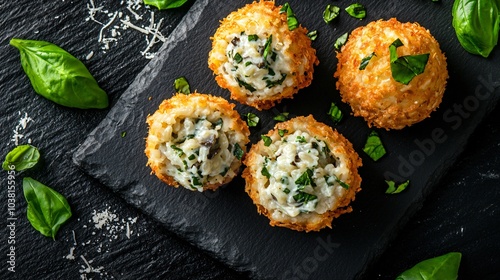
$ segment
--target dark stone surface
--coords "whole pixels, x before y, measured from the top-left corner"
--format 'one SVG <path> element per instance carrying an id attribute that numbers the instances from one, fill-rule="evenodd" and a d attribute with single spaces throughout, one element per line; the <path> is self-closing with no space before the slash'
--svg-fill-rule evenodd
<path id="1" fill-rule="evenodd" d="M 26 136 L 20 142 L 25 144 L 28 138 L 42 151 L 43 162 L 33 170 L 18 174 L 16 182 L 16 273 L 8 273 L 6 264 L 8 248 L 6 227 L 2 226 L 1 235 L 2 268 L 0 274 L 0 279 L 79 279 L 82 275 L 95 279 L 239 279 L 243 277 L 186 242 L 178 238 L 179 232 L 171 233 L 153 219 L 127 204 L 103 185 L 79 171 L 72 163 L 72 154 L 92 130 L 110 110 L 76 110 L 64 108 L 49 102 L 35 94 L 21 68 L 17 51 L 8 45 L 8 40 L 13 37 L 47 40 L 56 43 L 83 60 L 100 84 L 108 93 L 113 106 L 148 61 L 138 53 L 145 48 L 144 35 L 131 32 L 116 46 L 103 55 L 97 42 L 100 26 L 84 21 L 87 16 L 86 2 L 66 1 L 47 3 L 32 1 L 7 2 L 0 4 L 2 33 L 0 79 L 2 101 L 0 107 L 2 125 L 0 154 L 4 156 L 13 146 L 10 140 L 21 114 L 26 113 L 34 119 L 23 132 Z M 451 251 L 460 251 L 464 254 L 460 273 L 461 279 L 500 279 L 498 267 L 500 257 L 498 241 L 500 234 L 498 201 L 500 138 L 498 129 L 500 112 L 497 108 L 474 134 L 463 155 L 427 198 L 422 210 L 410 220 L 380 259 L 366 273 L 365 279 L 391 279 L 400 271 L 423 259 Z M 26 204 L 22 195 L 21 180 L 23 176 L 31 176 L 59 191 L 68 198 L 74 213 L 73 218 L 62 227 L 55 242 L 42 236 L 31 228 L 25 217 Z M 457 48 L 458 58 L 450 66 L 451 78 L 473 86 L 479 85 L 475 77 L 494 60 L 498 60 L 498 47 L 491 59 L 485 60 L 470 56 Z M 108 208 L 120 218 L 110 224 L 111 228 L 97 229 L 91 220 L 93 211 L 101 212 Z M 156 18 L 165 17 L 163 35 L 170 34 L 186 10 L 157 12 Z M 408 16 L 404 19 L 423 23 L 440 13 L 437 9 L 433 17 L 423 13 L 421 9 L 411 9 L 420 16 L 416 19 Z M 89 260 L 94 268 L 102 266 L 101 273 L 86 273 L 81 266 L 85 264 L 80 255 Z M 331 31 L 318 23 L 310 28 L 324 30 L 319 34 L 341 34 L 341 30 Z M 95 1 L 96 6 L 102 5 L 114 11 L 120 4 Z M 448 106 L 464 100 L 454 94 L 442 106 Z M 128 239 L 123 228 L 128 220 L 133 234 Z M 0 197 L 7 206 L 7 191 L 1 187 Z M 76 260 L 65 259 L 73 246 Z M 7 176 L 5 172 L 0 178 L 2 187 L 7 185 Z M 3 206 L 2 225 L 6 224 L 7 207 Z M 465 69 L 473 75 L 455 76 Z M 92 49 L 94 57 L 85 62 L 85 58 Z M 498 80 L 498 71 L 492 71 L 493 79 Z M 226 195 L 241 195 L 240 189 Z M 449 4 L 444 4 L 437 8 L 448 10 Z M 73 242 L 72 230 L 76 234 L 77 246 Z M 305 8 L 298 8 L 296 12 L 300 16 Z M 383 16 L 374 13 L 370 20 Z M 446 49 L 448 56 L 452 58 L 451 49 Z M 263 255 L 271 265 L 276 263 Z M 442 30 L 450 33 L 450 25 Z M 318 49 L 330 47 L 322 44 Z M 438 37 L 440 33 L 430 30 Z M 268 223 L 263 218 L 261 224 Z"/>

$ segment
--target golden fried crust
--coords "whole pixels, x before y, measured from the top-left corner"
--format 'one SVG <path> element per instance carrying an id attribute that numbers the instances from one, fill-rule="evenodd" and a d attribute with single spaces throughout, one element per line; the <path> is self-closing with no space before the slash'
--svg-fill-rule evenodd
<path id="1" fill-rule="evenodd" d="M 351 33 L 347 42 L 337 54 L 338 61 L 337 70 L 333 76 L 339 79 L 336 84 L 344 102 L 349 103 L 355 116 L 361 116 L 367 121 L 368 125 L 387 129 L 401 129 L 421 121 L 429 116 L 441 103 L 448 76 L 446 58 L 441 51 L 438 43 L 428 30 L 422 27 L 417 23 L 401 23 L 394 18 L 386 21 L 382 20 L 372 22 L 365 26 L 357 28 Z M 397 48 L 398 56 L 429 53 L 430 55 L 424 73 L 418 75 L 407 85 L 395 81 L 392 77 L 389 47 L 398 37 L 405 45 Z M 377 55 L 371 58 L 365 70 L 359 70 L 361 60 L 373 53 Z"/>
<path id="2" fill-rule="evenodd" d="M 210 69 L 214 71 L 216 81 L 220 87 L 228 89 L 231 93 L 231 98 L 241 103 L 249 105 L 260 110 L 269 109 L 284 98 L 291 98 L 301 89 L 310 85 L 313 77 L 314 68 L 319 62 L 316 56 L 316 51 L 311 46 L 311 41 L 307 34 L 307 29 L 301 26 L 292 31 L 288 30 L 287 18 L 286 13 L 280 13 L 281 6 L 276 7 L 273 1 L 262 1 L 249 4 L 230 14 L 224 19 L 212 38 L 212 49 L 209 54 L 208 63 Z M 228 61 L 226 49 L 232 38 L 232 34 L 239 34 L 243 32 L 250 34 L 255 34 L 265 38 L 272 34 L 274 44 L 280 44 L 284 46 L 282 50 L 290 63 L 291 73 L 286 79 L 292 79 L 291 85 L 284 87 L 282 91 L 270 96 L 259 96 L 240 86 L 234 80 L 228 81 L 222 74 L 221 66 Z"/>
<path id="3" fill-rule="evenodd" d="M 166 173 L 166 166 L 170 164 L 168 158 L 162 153 L 159 150 L 160 145 L 165 144 L 162 134 L 167 127 L 174 124 L 165 122 L 165 115 L 174 116 L 175 121 L 188 117 L 193 117 L 194 113 L 200 116 L 208 116 L 214 112 L 220 112 L 222 116 L 230 118 L 232 122 L 225 122 L 228 131 L 233 131 L 233 141 L 239 144 L 243 151 L 246 151 L 246 145 L 249 141 L 250 132 L 246 122 L 243 121 L 237 111 L 234 109 L 235 105 L 228 102 L 223 98 L 201 93 L 194 93 L 187 95 L 178 93 L 169 99 L 164 100 L 154 114 L 147 117 L 147 122 L 149 126 L 149 132 L 146 141 L 145 153 L 148 159 L 147 165 L 151 168 L 153 173 L 161 180 L 167 184 L 176 188 L 181 185 L 171 175 Z M 240 160 L 234 160 L 231 164 L 230 170 L 234 171 L 233 176 L 225 175 L 223 183 L 203 184 L 203 190 L 215 190 L 219 187 L 230 182 L 239 171 L 241 164 Z"/>
<path id="4" fill-rule="evenodd" d="M 330 148 L 332 156 L 344 155 L 346 165 L 350 175 L 346 183 L 350 186 L 338 203 L 329 210 L 323 214 L 311 213 L 306 214 L 302 213 L 299 215 L 308 215 L 306 221 L 301 221 L 290 219 L 286 221 L 277 221 L 273 219 L 272 212 L 277 210 L 270 210 L 260 204 L 259 183 L 255 176 L 256 172 L 261 172 L 259 167 L 255 163 L 260 155 L 265 154 L 266 148 L 262 140 L 252 146 L 244 160 L 246 167 L 242 174 L 246 182 L 245 190 L 251 198 L 256 206 L 258 213 L 265 215 L 270 219 L 270 225 L 284 227 L 299 231 L 318 231 L 326 227 L 331 228 L 332 220 L 345 213 L 352 212 L 352 207 L 348 205 L 355 200 L 355 194 L 361 190 L 361 178 L 358 172 L 358 168 L 362 166 L 362 162 L 360 158 L 353 148 L 352 144 L 339 133 L 323 123 L 318 122 L 310 115 L 306 117 L 297 117 L 288 121 L 279 123 L 266 135 L 271 137 L 279 135 L 279 130 L 287 130 L 285 135 L 292 134 L 297 130 L 306 131 L 318 139 L 326 142 Z"/>

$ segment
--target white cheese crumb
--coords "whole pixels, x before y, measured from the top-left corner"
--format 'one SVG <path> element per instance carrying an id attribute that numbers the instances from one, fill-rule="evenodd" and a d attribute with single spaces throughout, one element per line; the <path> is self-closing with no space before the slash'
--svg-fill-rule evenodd
<path id="1" fill-rule="evenodd" d="M 75 247 L 71 247 L 70 250 L 69 254 L 65 257 L 66 259 L 70 260 L 74 260 L 75 258 L 74 253 Z"/>
<path id="2" fill-rule="evenodd" d="M 25 111 L 23 116 L 19 119 L 18 123 L 13 131 L 13 135 L 11 138 L 11 142 L 14 142 L 15 146 L 18 146 L 20 141 L 25 135 L 20 133 L 27 128 L 28 123 L 32 122 L 33 120 Z M 31 139 L 28 139 L 28 143 L 31 143 Z M 21 113 L 19 110 L 18 114 L 21 115 Z"/>

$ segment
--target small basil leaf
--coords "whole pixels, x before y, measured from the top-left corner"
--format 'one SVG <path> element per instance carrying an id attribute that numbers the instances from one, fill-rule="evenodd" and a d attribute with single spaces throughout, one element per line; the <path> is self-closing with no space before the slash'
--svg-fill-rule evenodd
<path id="1" fill-rule="evenodd" d="M 273 118 L 276 121 L 283 122 L 287 120 L 289 115 L 289 114 L 288 112 L 284 112 L 279 114 Z"/>
<path id="2" fill-rule="evenodd" d="M 353 17 L 358 19 L 362 19 L 366 17 L 366 10 L 364 6 L 358 3 L 354 3 L 356 4 L 352 4 L 345 9 L 348 14 Z"/>
<path id="3" fill-rule="evenodd" d="M 452 10 L 452 14 L 453 18 L 452 23 L 457 37 L 460 43 L 465 50 L 473 54 L 477 54 L 487 58 L 496 45 L 498 40 L 500 25 L 500 1 L 494 0 L 489 1 L 475 0 L 455 0 Z"/>
<path id="4" fill-rule="evenodd" d="M 343 114 L 341 111 L 333 101 L 328 112 L 328 114 L 334 123 L 334 124 L 338 124 L 342 119 L 343 118 Z"/>
<path id="5" fill-rule="evenodd" d="M 337 51 L 341 49 L 341 48 L 346 42 L 348 37 L 348 33 L 344 33 L 344 34 L 337 38 L 337 39 L 334 44 L 334 47 Z"/>
<path id="6" fill-rule="evenodd" d="M 359 70 L 365 70 L 366 68 L 369 63 L 369 61 L 374 57 L 372 56 L 376 56 L 376 54 L 374 52 L 368 56 L 364 57 L 361 61 L 359 68 Z"/>
<path id="7" fill-rule="evenodd" d="M 386 154 L 386 151 L 384 147 L 380 138 L 379 137 L 377 132 L 373 131 L 369 134 L 369 135 L 365 144 L 363 151 L 368 155 L 375 161 L 379 160 L 380 158 Z"/>
<path id="8" fill-rule="evenodd" d="M 72 215 L 71 209 L 66 199 L 60 194 L 54 190 L 31 178 L 25 177 L 23 180 L 23 190 L 25 198 L 28 204 L 27 213 L 27 217 L 33 227 L 43 235 L 54 239 L 61 225 L 65 223 Z"/>
<path id="9" fill-rule="evenodd" d="M 237 142 L 234 146 L 233 155 L 239 160 L 243 159 L 244 151 L 238 143 Z"/>
<path id="10" fill-rule="evenodd" d="M 332 5 L 327 5 L 323 13 L 323 18 L 325 22 L 326 23 L 328 24 L 336 18 L 337 18 L 340 13 L 340 9 L 338 6 Z"/>
<path id="11" fill-rule="evenodd" d="M 287 15 L 287 22 L 289 30 L 292 31 L 298 27 L 298 20 L 297 20 L 295 15 L 289 4 L 290 3 L 285 3 L 280 10 L 280 13 L 286 13 Z"/>
<path id="12" fill-rule="evenodd" d="M 298 192 L 297 194 L 293 196 L 293 199 L 298 203 L 303 203 L 305 204 L 309 202 L 310 201 L 317 199 L 317 196 L 315 195 L 303 192 Z"/>
<path id="13" fill-rule="evenodd" d="M 25 170 L 31 168 L 36 165 L 40 157 L 40 154 L 37 148 L 31 145 L 27 144 L 25 145 L 21 145 L 16 147 L 11 151 L 7 155 L 4 162 L 3 161 L 2 168 L 5 170 L 12 170 L 8 167 L 14 164 L 16 171 L 20 171 Z"/>
<path id="14" fill-rule="evenodd" d="M 257 90 L 251 85 L 238 78 L 237 77 L 237 81 L 240 87 L 243 87 L 251 92 L 253 92 Z"/>
<path id="15" fill-rule="evenodd" d="M 143 0 L 144 4 L 149 5 L 151 5 L 157 7 L 159 10 L 176 8 L 180 7 L 186 3 L 188 1 L 186 0 Z"/>
<path id="16" fill-rule="evenodd" d="M 190 88 L 190 86 L 186 78 L 184 77 L 179 77 L 174 80 L 174 87 L 176 92 L 185 94 L 189 94 L 191 93 Z"/>
<path id="17" fill-rule="evenodd" d="M 457 279 L 461 258 L 461 253 L 457 252 L 452 252 L 444 255 L 429 259 L 423 261 L 417 264 L 413 267 L 405 271 L 396 278 L 396 280 L 421 280 L 444 279 Z"/>
<path id="18" fill-rule="evenodd" d="M 307 34 L 307 36 L 312 40 L 310 41 L 315 41 L 317 38 L 317 30 L 312 30 L 314 31 L 309 31 Z"/>
<path id="19" fill-rule="evenodd" d="M 264 49 L 263 57 L 265 62 L 268 63 L 267 60 L 267 58 L 272 51 L 272 35 L 270 35 L 266 42 Z"/>
<path id="20" fill-rule="evenodd" d="M 247 123 L 249 127 L 256 127 L 258 124 L 260 120 L 258 116 L 252 113 L 247 113 L 246 116 Z"/>
<path id="21" fill-rule="evenodd" d="M 412 79 L 418 75 L 423 73 L 427 64 L 429 57 L 429 53 L 425 54 L 409 55 L 397 57 L 397 47 L 402 46 L 402 42 L 398 39 L 389 46 L 392 76 L 396 81 L 406 85 L 410 83 Z"/>
<path id="22" fill-rule="evenodd" d="M 400 184 L 396 187 L 396 183 L 393 181 L 386 181 L 386 182 L 388 185 L 388 187 L 386 191 L 384 192 L 387 194 L 396 194 L 400 193 L 406 189 L 409 185 L 410 181 L 408 180 Z"/>
<path id="23" fill-rule="evenodd" d="M 269 136 L 263 135 L 261 135 L 261 139 L 263 140 L 264 144 L 264 146 L 268 147 L 269 146 L 272 144 L 272 140 Z"/>
<path id="24" fill-rule="evenodd" d="M 83 109 L 96 108 L 102 109 L 108 107 L 108 98 L 106 94 L 98 85 L 96 81 L 82 62 L 61 48 L 49 42 L 32 40 L 12 39 L 9 43 L 18 49 L 20 53 L 22 67 L 30 80 L 35 92 L 48 99 L 60 105 L 70 107 Z"/>
<path id="25" fill-rule="evenodd" d="M 278 129 L 278 133 L 282 138 L 287 132 L 288 134 L 288 130 L 286 129 Z"/>

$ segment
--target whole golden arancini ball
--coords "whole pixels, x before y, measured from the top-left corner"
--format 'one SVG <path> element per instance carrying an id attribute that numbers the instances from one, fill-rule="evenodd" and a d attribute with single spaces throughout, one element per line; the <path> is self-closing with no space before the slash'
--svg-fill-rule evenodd
<path id="1" fill-rule="evenodd" d="M 337 70 L 334 75 L 338 80 L 336 85 L 341 94 L 342 100 L 350 105 L 355 116 L 361 116 L 367 121 L 368 125 L 388 129 L 401 129 L 421 121 L 430 116 L 431 112 L 435 111 L 441 102 L 445 89 L 448 76 L 446 57 L 442 52 L 438 43 L 428 30 L 416 23 L 402 23 L 393 18 L 389 20 L 379 20 L 354 30 L 350 35 L 347 42 L 337 54 L 338 61 Z M 422 73 L 415 76 L 406 84 L 395 80 L 391 66 L 390 46 L 399 39 L 401 44 L 396 49 L 398 58 L 407 56 L 428 55 L 428 59 Z M 360 66 L 363 61 L 367 65 L 363 70 Z"/>
<path id="2" fill-rule="evenodd" d="M 212 48 L 209 54 L 208 61 L 209 68 L 214 72 L 216 81 L 219 86 L 229 90 L 233 99 L 261 110 L 270 108 L 285 98 L 291 98 L 301 89 L 311 85 L 315 65 L 319 63 L 315 50 L 311 45 L 311 40 L 307 35 L 308 30 L 300 25 L 291 30 L 287 22 L 287 12 L 280 12 L 281 6 L 275 6 L 274 1 L 262 1 L 249 4 L 229 14 L 221 23 L 212 38 Z"/>

